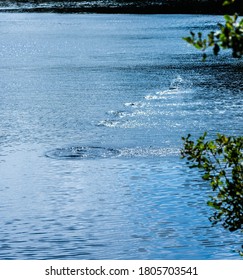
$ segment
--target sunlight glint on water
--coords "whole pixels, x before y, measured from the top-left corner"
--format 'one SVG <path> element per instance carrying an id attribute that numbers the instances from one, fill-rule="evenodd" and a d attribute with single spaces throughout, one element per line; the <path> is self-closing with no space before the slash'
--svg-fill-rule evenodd
<path id="1" fill-rule="evenodd" d="M 197 172 L 188 168 L 180 158 L 181 137 L 190 133 L 197 137 L 207 130 L 211 136 L 218 132 L 242 136 L 242 65 L 222 55 L 216 61 L 210 57 L 206 63 L 202 64 L 199 55 L 181 39 L 191 29 L 211 29 L 217 17 L 210 16 L 168 15 L 90 15 L 16 14 L 1 14 L 0 29 L 1 48 L 0 55 L 0 99 L 0 224 L 0 259 L 239 259 L 237 251 L 242 243 L 242 235 L 223 230 L 220 226 L 212 227 L 208 219 L 211 210 L 205 205 L 211 190 Z"/>

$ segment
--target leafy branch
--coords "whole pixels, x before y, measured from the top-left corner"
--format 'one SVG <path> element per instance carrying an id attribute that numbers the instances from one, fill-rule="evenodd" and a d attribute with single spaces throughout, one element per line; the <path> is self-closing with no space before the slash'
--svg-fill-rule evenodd
<path id="1" fill-rule="evenodd" d="M 222 49 L 232 49 L 232 56 L 235 58 L 241 58 L 243 55 L 243 19 L 240 20 L 238 15 L 236 14 L 232 16 L 226 15 L 224 16 L 225 24 L 218 23 L 218 31 L 212 31 L 204 38 L 201 32 L 195 33 L 191 31 L 189 36 L 183 38 L 185 41 L 203 52 L 203 60 L 206 60 L 207 55 L 205 51 L 209 48 L 213 48 L 214 55 L 218 55 L 219 51 Z M 229 5 L 235 2 L 235 0 L 228 0 L 224 1 L 223 5 Z"/>
<path id="2" fill-rule="evenodd" d="M 214 224 L 221 222 L 224 227 L 230 231 L 243 230 L 243 137 L 226 137 L 225 135 L 217 134 L 216 140 L 206 141 L 207 132 L 195 142 L 191 140 L 191 135 L 181 138 L 184 142 L 184 146 L 181 152 L 182 158 L 186 158 L 190 168 L 199 168 L 203 173 L 202 178 L 207 181 L 209 181 L 213 191 L 217 194 L 209 197 L 208 205 L 214 208 L 215 210 L 214 214 L 210 217 L 210 221 Z"/>

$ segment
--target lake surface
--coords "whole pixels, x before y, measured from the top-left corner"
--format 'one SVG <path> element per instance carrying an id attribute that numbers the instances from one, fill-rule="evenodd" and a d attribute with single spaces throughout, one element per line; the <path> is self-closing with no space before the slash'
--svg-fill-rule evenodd
<path id="1" fill-rule="evenodd" d="M 243 131 L 242 112 L 243 69 L 242 62 L 231 60 L 227 54 L 221 54 L 216 60 L 209 56 L 207 63 L 201 63 L 201 55 L 180 39 L 188 34 L 189 30 L 211 30 L 221 18 L 212 16 L 170 15 L 151 15 L 41 14 L 1 14 L 0 21 L 0 220 L 0 259 L 240 259 L 237 252 L 243 241 L 242 234 L 228 232 L 219 225 L 212 227 L 208 219 L 212 212 L 206 204 L 210 190 L 208 184 L 202 181 L 197 170 L 190 170 L 180 158 L 181 137 L 191 133 L 195 138 L 207 130 L 210 138 L 218 132 L 241 136 Z"/>

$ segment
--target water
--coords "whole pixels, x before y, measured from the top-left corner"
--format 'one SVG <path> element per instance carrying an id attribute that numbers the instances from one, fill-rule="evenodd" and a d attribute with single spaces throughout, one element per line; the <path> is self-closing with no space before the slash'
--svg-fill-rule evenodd
<path id="1" fill-rule="evenodd" d="M 242 76 L 243 68 L 239 61 L 232 60 L 225 54 L 215 60 L 209 55 L 208 61 L 202 65 L 199 55 L 180 38 L 187 35 L 189 30 L 211 30 L 221 18 L 210 16 L 171 15 L 103 15 L 15 14 L 1 14 L 0 27 L 1 50 L 0 55 L 0 117 L 0 259 L 240 259 L 236 250 L 240 248 L 243 236 L 239 233 L 230 233 L 219 226 L 212 227 L 208 219 L 212 213 L 206 204 L 210 190 L 209 185 L 201 180 L 197 170 L 188 169 L 184 161 L 180 160 L 179 152 L 182 145 L 181 137 L 191 133 L 195 138 L 207 130 L 212 137 L 218 132 L 242 136 Z"/>

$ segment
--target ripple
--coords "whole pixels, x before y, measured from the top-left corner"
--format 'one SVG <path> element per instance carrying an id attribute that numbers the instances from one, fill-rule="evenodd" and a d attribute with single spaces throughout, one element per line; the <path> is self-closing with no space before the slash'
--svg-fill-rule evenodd
<path id="1" fill-rule="evenodd" d="M 73 147 L 59 148 L 58 148 L 54 150 L 48 151 L 45 155 L 50 158 L 59 159 L 74 159 L 78 160 L 85 159 L 91 159 L 108 158 L 117 156 L 121 153 L 119 151 L 111 148 L 100 147 L 94 146 L 71 146 Z"/>
<path id="2" fill-rule="evenodd" d="M 118 127 L 120 124 L 120 122 L 115 120 L 102 120 L 104 121 L 100 121 L 97 125 L 99 127 Z"/>
<path id="3" fill-rule="evenodd" d="M 113 110 L 109 111 L 105 114 L 112 116 L 121 118 L 127 116 L 128 114 L 128 112 L 122 111 L 116 111 Z"/>
<path id="4" fill-rule="evenodd" d="M 49 158 L 67 160 L 71 159 L 72 160 L 92 159 L 113 158 L 119 158 L 123 159 L 147 157 L 147 158 L 154 157 L 162 157 L 168 155 L 176 155 L 180 152 L 177 149 L 173 148 L 148 147 L 140 147 L 128 148 L 124 147 L 119 149 L 91 146 L 72 146 L 70 147 L 58 148 L 49 151 L 45 153 L 45 156 Z"/>
<path id="5" fill-rule="evenodd" d="M 143 107 L 147 105 L 145 102 L 138 101 L 136 102 L 128 102 L 124 104 L 126 107 L 139 108 Z"/>
<path id="6" fill-rule="evenodd" d="M 126 158 L 143 157 L 149 158 L 151 157 L 155 158 L 156 157 L 163 157 L 169 155 L 177 155 L 179 152 L 179 150 L 174 148 L 170 148 L 152 147 L 137 147 L 133 148 L 124 148 L 120 150 L 120 157 Z"/>

